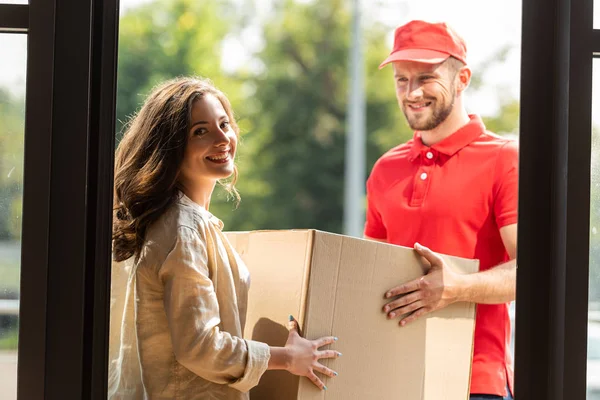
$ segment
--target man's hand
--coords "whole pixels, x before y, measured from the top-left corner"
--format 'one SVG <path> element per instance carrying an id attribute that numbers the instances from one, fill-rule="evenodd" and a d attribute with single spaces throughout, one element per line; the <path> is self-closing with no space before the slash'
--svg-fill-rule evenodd
<path id="1" fill-rule="evenodd" d="M 452 271 L 438 254 L 434 253 L 430 249 L 415 242 L 414 249 L 432 265 L 427 274 L 420 278 L 391 289 L 385 294 L 385 298 L 400 297 L 386 304 L 383 308 L 383 312 L 387 313 L 389 319 L 405 315 L 398 323 L 402 326 L 415 320 L 425 314 L 443 308 L 456 301 L 456 293 L 460 275 Z"/>

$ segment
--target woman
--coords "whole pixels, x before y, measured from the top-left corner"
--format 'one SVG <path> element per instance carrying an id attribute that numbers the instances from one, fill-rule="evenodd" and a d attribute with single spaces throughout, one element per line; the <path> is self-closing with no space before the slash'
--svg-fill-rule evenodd
<path id="1" fill-rule="evenodd" d="M 115 261 L 130 260 L 127 295 L 121 320 L 111 325 L 121 327 L 118 356 L 111 363 L 109 391 L 112 398 L 148 397 L 152 399 L 248 399 L 247 392 L 258 383 L 261 376 L 268 369 L 283 369 L 300 376 L 306 376 L 321 389 L 327 389 L 314 372 L 334 377 L 336 373 L 319 363 L 318 359 L 338 357 L 339 353 L 319 348 L 334 342 L 335 338 L 327 337 L 312 341 L 301 338 L 294 319 L 285 347 L 270 347 L 264 343 L 242 339 L 249 281 L 248 271 L 221 231 L 223 223 L 208 211 L 211 195 L 216 183 L 231 177 L 227 189 L 239 199 L 234 187 L 237 171 L 234 163 L 239 133 L 228 98 L 205 79 L 180 78 L 162 84 L 152 92 L 137 115 L 131 122 L 117 150 L 115 171 L 115 214 L 113 224 L 113 252 Z M 137 364 L 141 381 L 135 382 Z"/>

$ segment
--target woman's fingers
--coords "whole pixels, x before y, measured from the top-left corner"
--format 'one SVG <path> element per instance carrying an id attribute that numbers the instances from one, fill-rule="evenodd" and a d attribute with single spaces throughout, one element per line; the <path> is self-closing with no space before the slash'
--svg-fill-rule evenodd
<path id="1" fill-rule="evenodd" d="M 299 336 L 303 337 L 303 335 L 300 325 L 296 319 L 291 315 L 289 315 L 288 329 L 291 331 L 295 331 Z"/>
<path id="2" fill-rule="evenodd" d="M 343 354 L 339 352 L 332 350 L 325 350 L 317 352 L 317 355 L 318 359 L 327 358 L 337 358 L 341 356 Z"/>
<path id="3" fill-rule="evenodd" d="M 333 336 L 326 336 L 328 337 L 323 337 L 318 339 L 314 341 L 317 348 L 320 348 L 324 346 L 332 344 L 338 340 L 338 338 Z"/>
<path id="4" fill-rule="evenodd" d="M 327 390 L 327 388 L 321 380 L 316 376 L 314 372 L 310 372 L 307 376 L 311 381 L 314 384 L 319 388 L 323 390 Z"/>
<path id="5" fill-rule="evenodd" d="M 288 320 L 289 318 L 288 325 L 288 329 L 291 330 L 298 330 L 298 324 L 295 318 L 291 315 L 289 315 Z"/>
<path id="6" fill-rule="evenodd" d="M 314 367 L 313 368 L 314 371 L 317 371 L 332 378 L 337 376 L 339 374 L 338 373 L 323 365 L 319 363 L 315 363 Z"/>
<path id="7" fill-rule="evenodd" d="M 327 388 L 315 374 L 315 372 L 319 372 L 331 378 L 337 377 L 338 373 L 316 361 L 315 361 L 311 372 L 309 373 L 308 378 L 318 387 L 323 390 L 327 390 Z M 322 350 L 315 352 L 317 359 L 326 359 L 337 358 L 343 355 L 339 352 L 334 350 Z M 316 347 L 316 349 L 332 344 L 338 340 L 338 338 L 333 336 L 326 336 L 313 341 L 313 343 Z"/>

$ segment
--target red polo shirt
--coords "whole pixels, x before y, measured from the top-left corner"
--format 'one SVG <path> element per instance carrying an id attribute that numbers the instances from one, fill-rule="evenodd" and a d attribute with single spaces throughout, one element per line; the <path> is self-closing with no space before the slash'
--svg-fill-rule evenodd
<path id="1" fill-rule="evenodd" d="M 509 260 L 499 233 L 500 228 L 517 222 L 518 174 L 518 148 L 516 142 L 498 136 L 486 130 L 479 117 L 470 115 L 470 122 L 442 141 L 430 147 L 424 146 L 417 131 L 413 139 L 390 150 L 377 161 L 367 182 L 367 214 L 365 235 L 377 239 L 386 239 L 389 243 L 410 247 L 419 242 L 437 252 L 467 258 L 480 260 L 480 270 L 485 270 Z M 471 386 L 471 393 L 506 395 L 506 385 L 513 387 L 512 359 L 509 349 L 511 334 L 508 304 L 489 305 L 479 304 L 477 308 Z"/>

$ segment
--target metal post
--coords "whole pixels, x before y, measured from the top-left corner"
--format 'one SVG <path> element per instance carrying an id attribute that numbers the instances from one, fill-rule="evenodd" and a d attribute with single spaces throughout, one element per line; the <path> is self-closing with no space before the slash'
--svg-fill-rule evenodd
<path id="1" fill-rule="evenodd" d="M 362 38 L 360 13 L 360 0 L 353 0 L 353 11 L 352 36 L 349 61 L 350 79 L 349 85 L 350 89 L 346 120 L 347 132 L 345 167 L 344 229 L 344 233 L 349 236 L 362 237 L 364 220 L 365 188 L 365 132 L 366 128 L 363 60 L 362 47 Z"/>

